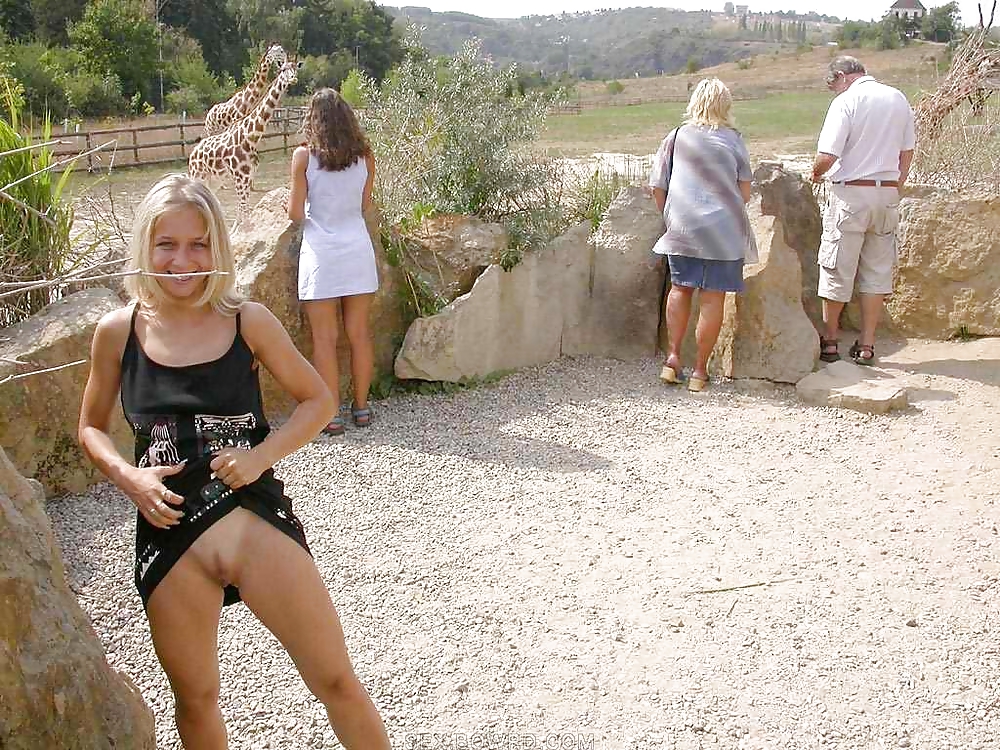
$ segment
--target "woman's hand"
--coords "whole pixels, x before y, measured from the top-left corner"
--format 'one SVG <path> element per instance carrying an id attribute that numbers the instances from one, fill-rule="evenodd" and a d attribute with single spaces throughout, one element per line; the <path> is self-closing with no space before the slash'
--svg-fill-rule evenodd
<path id="1" fill-rule="evenodd" d="M 270 467 L 257 453 L 252 450 L 230 447 L 220 451 L 211 462 L 210 466 L 216 477 L 232 489 L 237 489 L 253 483 Z"/>
<path id="2" fill-rule="evenodd" d="M 169 505 L 181 505 L 185 499 L 166 488 L 162 478 L 179 473 L 186 465 L 182 462 L 176 465 L 139 468 L 129 471 L 120 487 L 133 502 L 147 521 L 156 528 L 166 529 L 178 524 L 184 515 L 182 511 L 174 509 Z"/>

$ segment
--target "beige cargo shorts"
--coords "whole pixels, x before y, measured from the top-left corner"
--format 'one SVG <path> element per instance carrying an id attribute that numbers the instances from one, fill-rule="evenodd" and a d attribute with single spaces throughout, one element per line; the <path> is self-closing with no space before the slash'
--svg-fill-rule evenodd
<path id="1" fill-rule="evenodd" d="M 861 294 L 892 294 L 892 271 L 897 256 L 896 233 L 899 221 L 899 191 L 894 187 L 834 185 L 829 185 L 830 191 L 823 219 L 823 233 L 818 255 L 819 273 L 818 297 L 844 303 L 851 301 L 856 279 Z"/>

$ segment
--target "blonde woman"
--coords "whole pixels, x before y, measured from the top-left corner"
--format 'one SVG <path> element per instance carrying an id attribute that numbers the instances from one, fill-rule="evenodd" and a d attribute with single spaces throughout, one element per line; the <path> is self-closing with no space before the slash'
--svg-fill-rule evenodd
<path id="1" fill-rule="evenodd" d="M 725 292 L 743 292 L 743 268 L 748 248 L 754 247 L 744 207 L 751 197 L 751 169 L 747 149 L 731 121 L 732 96 L 725 84 L 716 78 L 702 80 L 691 95 L 683 125 L 670 133 L 662 142 L 653 163 L 649 182 L 666 230 L 653 251 L 668 257 L 671 287 L 667 297 L 665 314 L 669 338 L 668 356 L 660 378 L 670 384 L 682 382 L 681 347 L 689 322 L 694 292 L 699 289 L 700 309 L 696 331 L 697 357 L 687 385 L 691 391 L 702 391 L 708 383 L 707 365 L 721 329 Z"/>
<path id="2" fill-rule="evenodd" d="M 226 749 L 227 734 L 219 704 L 218 626 L 222 607 L 242 600 L 286 648 L 311 692 L 324 704 L 331 724 L 345 748 L 389 748 L 383 722 L 351 666 L 337 613 L 307 547 L 304 530 L 271 467 L 309 441 L 334 412 L 334 402 L 322 379 L 297 350 L 281 324 L 265 306 L 241 299 L 236 292 L 233 255 L 220 204 L 203 183 L 180 174 L 158 181 L 138 207 L 133 228 L 131 269 L 141 272 L 126 282 L 135 303 L 106 315 L 97 325 L 79 423 L 79 438 L 86 455 L 137 506 L 135 580 L 148 620 L 154 648 L 174 692 L 177 730 L 185 748 Z M 264 417 L 258 374 L 261 366 L 299 402 L 289 420 L 273 431 Z M 120 389 L 122 407 L 135 435 L 134 460 L 120 456 L 108 432 Z"/>

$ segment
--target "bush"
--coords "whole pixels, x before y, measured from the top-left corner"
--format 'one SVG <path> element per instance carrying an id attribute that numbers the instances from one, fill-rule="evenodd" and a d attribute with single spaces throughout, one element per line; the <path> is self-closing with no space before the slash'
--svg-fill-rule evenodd
<path id="1" fill-rule="evenodd" d="M 688 58 L 685 67 L 685 72 L 689 74 L 695 73 L 701 69 L 702 65 L 700 59 L 696 57 L 692 56 Z"/>
<path id="2" fill-rule="evenodd" d="M 607 93 L 613 96 L 620 94 L 625 90 L 624 86 L 620 81 L 612 80 L 607 83 L 606 86 Z"/>
<path id="3" fill-rule="evenodd" d="M 293 93 L 310 93 L 325 87 L 338 88 L 354 67 L 354 57 L 346 51 L 342 50 L 331 55 L 325 55 L 307 56 L 302 59 L 303 64 L 299 71 L 297 84 L 291 89 Z"/>
<path id="4" fill-rule="evenodd" d="M 68 107 L 71 113 L 87 117 L 98 117 L 120 113 L 125 106 L 125 101 L 121 91 L 121 86 L 116 76 L 110 75 L 103 78 L 86 70 L 81 69 L 63 78 L 63 85 Z"/>
<path id="5" fill-rule="evenodd" d="M 362 76 L 357 69 L 352 69 L 348 75 L 341 83 L 339 91 L 342 97 L 354 108 L 363 108 L 366 104 L 364 96 Z"/>
<path id="6" fill-rule="evenodd" d="M 753 64 L 753 60 L 752 56 L 747 58 L 742 58 L 737 61 L 737 65 L 738 69 L 743 70 L 747 70 L 751 68 Z"/>
<path id="7" fill-rule="evenodd" d="M 189 53 L 171 63 L 167 70 L 169 74 L 171 88 L 176 89 L 165 95 L 165 108 L 172 112 L 202 113 L 218 102 L 228 98 L 224 88 L 208 68 L 199 50 Z"/>
<path id="8" fill-rule="evenodd" d="M 4 48 L 4 54 L 9 65 L 9 73 L 16 78 L 23 87 L 25 111 L 41 116 L 48 112 L 53 119 L 61 119 L 68 115 L 69 105 L 62 82 L 65 72 L 59 61 L 60 53 L 58 48 L 51 50 L 39 43 L 9 45 Z"/>
<path id="9" fill-rule="evenodd" d="M 69 239 L 73 211 L 59 199 L 71 171 L 66 171 L 61 175 L 40 171 L 52 163 L 51 153 L 45 148 L 17 151 L 31 143 L 31 135 L 23 135 L 13 90 L 0 90 L 9 113 L 8 119 L 0 119 L 0 149 L 4 158 L 0 159 L 0 184 L 6 193 L 19 202 L 0 200 L 0 231 L 5 239 L 0 251 L 0 278 L 14 282 L 29 282 L 58 276 L 63 270 L 70 246 Z M 0 327 L 13 324 L 36 312 L 52 300 L 50 289 L 39 289 L 0 300 Z M 44 141 L 50 138 L 50 128 L 47 120 L 41 135 Z"/>
<path id="10" fill-rule="evenodd" d="M 539 133 L 552 100 L 539 93 L 518 94 L 514 68 L 498 69 L 481 57 L 479 41 L 469 41 L 453 58 L 433 59 L 412 39 L 408 39 L 406 59 L 378 86 L 368 77 L 361 75 L 361 92 L 367 105 L 362 117 L 377 160 L 375 195 L 388 229 L 384 230 L 398 263 L 407 275 L 415 309 L 425 315 L 436 311 L 442 303 L 423 292 L 418 270 L 407 262 L 405 235 L 407 226 L 427 213 L 453 213 L 475 215 L 487 221 L 502 223 L 507 229 L 512 242 L 499 261 L 507 269 L 519 261 L 523 250 L 552 238 L 565 228 L 569 214 L 561 202 L 561 181 L 553 163 L 534 154 L 529 146 Z"/>
<path id="11" fill-rule="evenodd" d="M 456 56 L 437 61 L 409 40 L 406 60 L 378 87 L 366 76 L 362 89 L 368 104 L 364 119 L 380 167 L 376 172 L 376 190 L 386 218 L 394 224 L 412 213 L 414 206 L 426 203 L 439 212 L 468 214 L 504 223 L 519 237 L 534 236 L 546 224 L 550 206 L 535 200 L 551 181 L 551 170 L 531 153 L 529 146 L 542 128 L 550 100 L 539 94 L 509 95 L 517 75 L 512 68 L 499 70 L 481 56 L 480 42 L 468 41 Z"/>

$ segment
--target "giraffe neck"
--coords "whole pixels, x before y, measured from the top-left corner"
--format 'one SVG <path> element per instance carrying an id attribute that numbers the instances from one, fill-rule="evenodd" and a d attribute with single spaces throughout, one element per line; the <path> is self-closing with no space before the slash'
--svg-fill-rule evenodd
<path id="1" fill-rule="evenodd" d="M 260 140 L 273 113 L 284 93 L 290 85 L 291 81 L 280 75 L 272 84 L 267 94 L 254 110 L 242 122 L 240 126 L 241 135 L 243 141 L 253 144 Z"/>
<path id="2" fill-rule="evenodd" d="M 269 58 L 266 54 L 261 58 L 254 76 L 236 96 L 236 101 L 234 102 L 239 109 L 245 111 L 251 107 L 257 100 L 266 85 L 268 73 L 271 64 Z"/>

